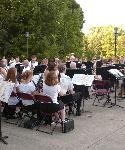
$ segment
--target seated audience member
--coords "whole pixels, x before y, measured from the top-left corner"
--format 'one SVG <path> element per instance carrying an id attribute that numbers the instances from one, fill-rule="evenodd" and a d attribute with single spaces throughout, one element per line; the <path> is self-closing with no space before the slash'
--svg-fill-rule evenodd
<path id="1" fill-rule="evenodd" d="M 38 66 L 38 63 L 37 58 L 34 54 L 32 57 L 32 59 L 29 63 L 30 68 L 33 69 L 37 66 Z"/>
<path id="2" fill-rule="evenodd" d="M 17 107 L 8 107 L 11 106 L 16 106 L 19 102 L 19 101 L 16 96 L 10 96 L 9 101 L 8 99 L 8 104 L 6 104 L 3 113 L 4 111 L 5 117 L 10 117 L 15 114 L 14 113 L 16 110 L 16 112 L 19 111 L 18 105 Z M 9 68 L 11 69 L 8 69 L 7 75 L 5 80 L 7 81 L 11 81 L 11 82 L 15 83 L 13 90 L 13 94 L 14 92 L 16 95 L 17 90 L 17 86 L 20 84 L 17 82 L 16 76 L 17 78 L 17 69 L 13 67 Z"/>
<path id="3" fill-rule="evenodd" d="M 45 95 L 50 96 L 53 102 L 51 105 L 51 102 L 48 106 L 48 103 L 46 107 L 45 105 L 47 104 L 43 105 L 41 105 L 41 109 L 47 109 L 48 112 L 55 112 L 60 111 L 61 115 L 61 119 L 64 123 L 65 119 L 65 108 L 64 104 L 60 101 L 59 103 L 57 99 L 59 94 L 61 96 L 64 94 L 61 92 L 61 88 L 59 84 L 58 76 L 55 71 L 50 71 L 47 75 L 45 79 L 45 83 L 43 83 L 43 95 Z"/>
<path id="4" fill-rule="evenodd" d="M 65 64 L 61 64 L 57 67 L 59 68 L 60 76 L 60 81 L 61 91 L 66 95 L 64 95 L 65 97 L 65 101 L 62 101 L 66 104 L 67 104 L 71 102 L 72 103 L 74 101 L 76 101 L 77 105 L 77 108 L 76 115 L 79 116 L 81 115 L 81 111 L 80 110 L 82 98 L 81 92 L 76 92 L 75 94 L 75 91 L 73 89 L 74 87 L 71 81 L 71 78 L 69 76 L 65 75 L 66 71 L 66 66 Z M 72 98 L 73 99 L 67 99 L 66 96 L 67 98 L 66 94 L 68 94 L 66 93 L 71 94 Z M 68 108 L 71 109 L 71 107 Z M 70 109 L 69 111 L 71 111 Z"/>
<path id="5" fill-rule="evenodd" d="M 57 66 L 55 63 L 56 62 L 49 62 L 47 68 L 44 72 L 43 78 L 45 79 L 47 75 L 50 71 L 55 71 L 57 74 L 58 76 L 59 72 Z"/>
<path id="6" fill-rule="evenodd" d="M 34 95 L 35 94 L 36 94 L 35 86 L 32 81 L 31 83 L 32 80 L 33 74 L 34 73 L 30 70 L 26 70 L 22 75 L 20 83 L 18 87 L 16 88 L 18 88 L 18 92 L 20 92 Z M 22 99 L 22 102 L 24 106 L 33 105 L 34 103 L 34 101 L 29 100 L 25 100 L 23 101 Z"/>
<path id="7" fill-rule="evenodd" d="M 23 69 L 22 73 L 23 73 L 27 70 L 30 70 L 31 69 L 29 65 L 29 61 L 26 59 L 25 59 L 22 64 L 24 68 Z"/>

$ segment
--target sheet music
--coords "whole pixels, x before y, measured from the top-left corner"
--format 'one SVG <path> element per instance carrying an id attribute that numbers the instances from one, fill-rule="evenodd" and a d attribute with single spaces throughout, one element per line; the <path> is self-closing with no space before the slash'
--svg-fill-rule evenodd
<path id="1" fill-rule="evenodd" d="M 41 74 L 37 75 L 34 75 L 32 81 L 37 85 L 38 82 L 40 78 Z"/>
<path id="2" fill-rule="evenodd" d="M 80 74 L 74 74 L 73 78 L 72 79 L 72 83 L 78 85 L 80 85 L 91 86 L 94 80 L 94 75 L 90 75 Z"/>
<path id="3" fill-rule="evenodd" d="M 123 78 L 124 76 L 119 70 L 115 69 L 112 69 L 108 70 L 108 71 L 117 78 Z"/>
<path id="4" fill-rule="evenodd" d="M 14 88 L 15 83 L 10 82 L 6 81 L 0 81 L 0 88 L 1 86 L 0 91 L 0 101 L 2 101 L 8 103 L 9 98 L 13 90 L 13 86 Z"/>

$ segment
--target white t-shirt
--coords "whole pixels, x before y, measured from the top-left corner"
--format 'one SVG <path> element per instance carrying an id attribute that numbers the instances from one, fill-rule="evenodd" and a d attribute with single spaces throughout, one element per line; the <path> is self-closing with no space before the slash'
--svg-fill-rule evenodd
<path id="1" fill-rule="evenodd" d="M 26 70 L 30 70 L 30 67 L 28 65 L 25 69 L 25 66 L 22 72 L 24 73 Z"/>
<path id="2" fill-rule="evenodd" d="M 70 77 L 64 74 L 65 73 L 60 73 L 61 79 L 60 77 L 60 82 L 61 90 L 65 95 L 67 91 L 73 91 L 74 86 L 73 85 Z"/>
<path id="3" fill-rule="evenodd" d="M 30 61 L 29 64 L 30 68 L 34 68 L 33 69 L 37 66 L 38 66 L 38 62 L 36 61 L 34 62 Z"/>
<path id="4" fill-rule="evenodd" d="M 5 79 L 3 75 L 1 73 L 0 75 L 0 81 L 3 81 Z"/>
<path id="5" fill-rule="evenodd" d="M 8 105 L 16 105 L 19 101 L 20 100 L 16 97 L 10 97 L 8 101 Z M 13 90 L 14 93 L 16 93 L 16 89 L 18 85 L 19 87 L 19 83 L 17 83 L 19 82 L 15 83 Z"/>
<path id="6" fill-rule="evenodd" d="M 31 82 L 27 83 L 23 83 L 19 84 L 18 89 L 19 87 L 19 91 L 23 93 L 31 94 L 33 94 L 31 93 L 35 91 L 35 87 L 33 83 Z M 22 100 L 23 105 L 25 105 L 25 106 L 34 104 L 34 101 L 32 100 Z"/>
<path id="7" fill-rule="evenodd" d="M 44 83 L 43 84 L 43 95 L 45 95 L 50 96 L 53 102 L 54 103 L 58 104 L 57 98 L 59 93 L 61 89 L 60 85 L 58 84 L 53 86 L 49 86 Z"/>

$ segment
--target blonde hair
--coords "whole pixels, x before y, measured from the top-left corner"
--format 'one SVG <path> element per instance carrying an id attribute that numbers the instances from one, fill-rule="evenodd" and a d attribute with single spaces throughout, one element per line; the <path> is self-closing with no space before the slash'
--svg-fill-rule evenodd
<path id="1" fill-rule="evenodd" d="M 21 82 L 26 82 L 30 80 L 31 80 L 32 75 L 33 77 L 33 72 L 31 70 L 27 70 L 22 74 L 21 78 Z"/>
<path id="2" fill-rule="evenodd" d="M 45 84 L 49 86 L 53 86 L 58 84 L 59 82 L 57 73 L 54 71 L 50 71 L 47 75 L 45 79 Z"/>

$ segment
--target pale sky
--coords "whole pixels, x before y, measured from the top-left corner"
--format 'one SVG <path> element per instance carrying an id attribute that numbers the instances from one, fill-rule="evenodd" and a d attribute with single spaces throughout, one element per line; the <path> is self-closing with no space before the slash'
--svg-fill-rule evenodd
<path id="1" fill-rule="evenodd" d="M 125 30 L 125 0 L 76 0 L 77 4 L 78 2 L 82 8 L 84 12 L 85 19 L 86 21 L 84 25 L 83 30 L 84 31 L 88 30 L 88 28 L 95 26 L 107 25 L 122 26 Z"/>

